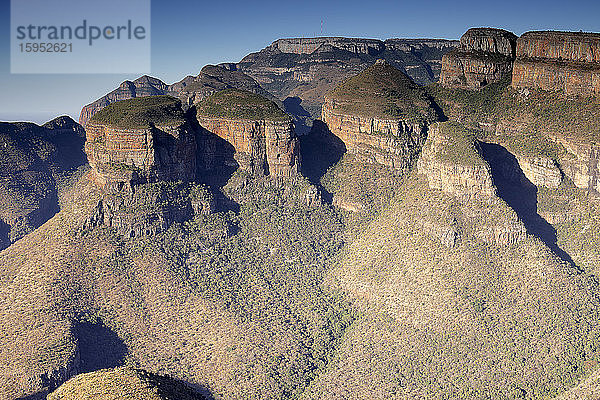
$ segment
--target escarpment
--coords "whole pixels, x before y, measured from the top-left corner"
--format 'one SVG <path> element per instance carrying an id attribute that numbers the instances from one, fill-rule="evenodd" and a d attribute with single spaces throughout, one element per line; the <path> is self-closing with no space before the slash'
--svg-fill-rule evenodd
<path id="1" fill-rule="evenodd" d="M 172 223 L 185 221 L 196 215 L 210 213 L 215 209 L 212 197 L 206 188 L 192 183 L 196 176 L 196 131 L 181 109 L 180 100 L 167 96 L 154 96 L 126 100 L 109 105 L 94 115 L 86 127 L 87 137 L 85 148 L 92 171 L 92 179 L 104 189 L 104 195 L 82 228 L 89 229 L 99 226 L 114 227 L 118 234 L 127 237 L 153 234 L 166 230 Z"/>
<path id="2" fill-rule="evenodd" d="M 179 100 L 166 96 L 153 96 L 122 101 L 111 105 L 96 114 L 86 126 L 87 139 L 85 149 L 90 164 L 98 182 L 102 185 L 118 182 L 130 184 L 152 182 L 163 180 L 175 181 L 179 180 L 188 181 L 193 179 L 195 170 L 196 141 L 192 126 L 185 118 Z"/>
<path id="3" fill-rule="evenodd" d="M 517 37 L 512 33 L 504 30 L 491 28 L 471 28 L 461 37 L 459 47 L 444 55 L 442 59 L 442 67 L 440 81 L 446 87 L 460 87 L 470 89 L 477 89 L 510 76 L 515 55 L 515 50 Z"/>
<path id="4" fill-rule="evenodd" d="M 400 170 L 406 170 L 412 165 L 426 137 L 428 124 L 439 119 L 433 103 L 423 90 L 411 81 L 405 74 L 383 61 L 379 61 L 358 75 L 346 81 L 326 96 L 322 112 L 322 119 L 330 131 L 343 142 L 344 150 L 357 156 L 360 160 L 377 163 Z"/>
<path id="5" fill-rule="evenodd" d="M 208 142 L 206 147 L 218 148 L 213 143 L 217 137 L 225 142 L 225 147 L 230 146 L 232 150 L 232 159 L 223 161 L 235 162 L 242 169 L 256 175 L 267 175 L 275 177 L 292 177 L 298 175 L 300 163 L 297 138 L 294 132 L 292 119 L 287 115 L 274 103 L 263 97 L 250 92 L 234 89 L 230 89 L 214 94 L 197 105 L 197 119 L 204 132 L 203 139 Z M 223 157 L 222 152 L 216 157 Z"/>
<path id="6" fill-rule="evenodd" d="M 522 35 L 517 41 L 516 57 L 512 77 L 512 86 L 516 88 L 532 88 L 553 91 L 557 90 L 569 95 L 596 95 L 600 93 L 600 34 L 594 33 L 560 32 L 545 31 L 543 32 L 528 32 Z"/>

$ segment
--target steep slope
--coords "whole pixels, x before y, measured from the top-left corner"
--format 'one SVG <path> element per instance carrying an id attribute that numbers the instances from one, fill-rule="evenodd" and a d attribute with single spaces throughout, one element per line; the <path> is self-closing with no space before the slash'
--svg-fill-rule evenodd
<path id="1" fill-rule="evenodd" d="M 465 169 L 479 170 L 479 180 L 489 186 L 493 170 L 478 154 L 476 138 L 461 132 L 459 125 L 451 125 L 433 130 L 426 143 L 424 153 L 428 159 L 415 175 L 408 177 L 397 189 L 393 201 L 343 250 L 339 265 L 330 275 L 330 285 L 344 288 L 362 312 L 346 334 L 334 362 L 311 386 L 305 397 L 337 399 L 350 398 L 537 398 L 567 389 L 590 371 L 597 358 L 595 342 L 599 334 L 597 285 L 592 278 L 581 274 L 557 257 L 535 237 L 527 235 L 515 212 L 493 192 L 468 193 L 474 185 L 451 184 L 436 190 L 439 180 L 431 169 L 438 165 L 455 166 L 441 171 L 448 178 L 467 176 Z M 444 139 L 447 149 L 461 149 L 450 158 L 436 147 Z"/>
<path id="2" fill-rule="evenodd" d="M 42 126 L 29 123 L 0 123 L 0 249 L 4 248 L 36 228 L 59 210 L 59 192 L 76 170 L 86 162 L 83 152 L 83 129 L 68 117 L 59 117 Z"/>

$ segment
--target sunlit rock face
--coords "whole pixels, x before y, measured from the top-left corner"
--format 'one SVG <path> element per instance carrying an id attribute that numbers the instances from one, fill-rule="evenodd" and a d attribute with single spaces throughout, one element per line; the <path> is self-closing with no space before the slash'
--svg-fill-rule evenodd
<path id="1" fill-rule="evenodd" d="M 547 31 L 543 32 L 527 32 L 520 37 L 517 42 L 516 60 L 514 66 L 512 78 L 512 86 L 516 88 L 530 88 L 548 90 L 558 90 L 570 95 L 595 95 L 600 93 L 600 34 L 592 33 L 560 32 Z"/>
<path id="2" fill-rule="evenodd" d="M 470 89 L 477 89 L 491 83 L 497 82 L 511 75 L 513 61 L 515 56 L 516 36 L 512 33 L 504 30 L 491 28 L 471 28 L 461 37 L 459 47 L 444 55 L 442 59 L 442 68 L 440 82 L 447 87 L 460 87 Z"/>

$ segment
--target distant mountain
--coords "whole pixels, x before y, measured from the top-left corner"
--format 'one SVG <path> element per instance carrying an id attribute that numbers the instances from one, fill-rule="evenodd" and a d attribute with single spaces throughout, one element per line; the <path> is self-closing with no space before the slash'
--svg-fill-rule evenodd
<path id="1" fill-rule="evenodd" d="M 288 112 L 298 115 L 301 107 L 304 111 L 307 123 L 311 125 L 311 119 L 319 117 L 324 95 L 344 80 L 360 72 L 379 59 L 385 59 L 388 63 L 406 73 L 412 80 L 421 85 L 425 85 L 437 81 L 440 75 L 442 56 L 457 46 L 459 41 L 439 39 L 389 39 L 384 41 L 372 39 L 331 37 L 314 38 L 279 39 L 259 52 L 252 53 L 242 59 L 237 65 L 240 70 L 257 80 L 264 88 L 283 101 Z"/>
<path id="2" fill-rule="evenodd" d="M 220 66 L 206 65 L 197 76 L 187 76 L 180 81 L 168 86 L 159 79 L 145 75 L 133 81 L 125 81 L 116 89 L 94 102 L 83 107 L 80 115 L 79 122 L 83 127 L 93 115 L 104 107 L 117 101 L 146 96 L 167 95 L 180 98 L 186 108 L 212 94 L 218 91 L 230 88 L 238 88 L 259 94 L 282 104 L 261 87 L 254 79 L 235 69 L 235 65 L 226 65 Z"/>

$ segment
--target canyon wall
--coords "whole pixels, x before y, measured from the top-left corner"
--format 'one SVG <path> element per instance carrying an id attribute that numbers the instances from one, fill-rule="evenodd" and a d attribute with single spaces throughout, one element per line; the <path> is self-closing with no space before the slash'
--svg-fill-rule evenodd
<path id="1" fill-rule="evenodd" d="M 516 41 L 517 37 L 510 32 L 504 30 L 491 28 L 471 28 L 461 37 L 459 47 L 443 55 L 440 82 L 447 87 L 458 87 L 470 89 L 478 89 L 490 83 L 497 82 L 510 75 L 515 54 Z"/>
<path id="2" fill-rule="evenodd" d="M 235 152 L 233 156 L 239 167 L 253 174 L 264 175 L 270 175 L 276 177 L 289 177 L 296 176 L 299 172 L 299 152 L 296 135 L 294 134 L 292 121 L 250 120 L 239 119 L 217 118 L 199 115 L 198 120 L 201 127 L 205 129 L 207 134 L 214 134 L 231 145 Z"/>
<path id="3" fill-rule="evenodd" d="M 196 145 L 194 133 L 189 123 L 185 122 L 175 125 L 156 126 L 145 128 L 123 128 L 91 122 L 86 126 L 87 138 L 85 148 L 89 162 L 96 175 L 98 183 L 102 185 L 112 182 L 125 182 L 129 183 L 165 180 L 175 181 L 179 180 L 188 181 L 194 179 Z"/>
<path id="4" fill-rule="evenodd" d="M 343 113 L 337 110 L 335 100 L 326 98 L 322 112 L 322 120 L 331 132 L 343 142 L 346 151 L 357 156 L 359 160 L 367 162 L 374 162 L 401 170 L 408 169 L 414 161 L 427 136 L 427 124 L 422 121 L 407 121 L 400 119 L 368 117 Z"/>
<path id="5" fill-rule="evenodd" d="M 320 47 L 324 45 L 330 45 L 335 48 L 357 54 L 362 54 L 375 55 L 379 54 L 384 50 L 385 46 L 382 41 L 374 39 L 331 37 L 319 37 L 315 38 L 287 38 L 277 40 L 270 45 L 273 49 L 277 49 L 283 53 L 300 54 L 311 54 Z"/>
<path id="6" fill-rule="evenodd" d="M 558 90 L 570 95 L 592 95 L 600 93 L 600 34 L 568 32 L 527 32 L 520 37 L 517 42 L 516 60 L 514 66 L 512 78 L 512 86 L 516 88 L 534 88 L 552 91 Z"/>

